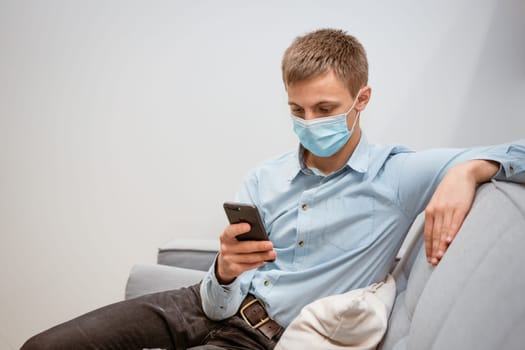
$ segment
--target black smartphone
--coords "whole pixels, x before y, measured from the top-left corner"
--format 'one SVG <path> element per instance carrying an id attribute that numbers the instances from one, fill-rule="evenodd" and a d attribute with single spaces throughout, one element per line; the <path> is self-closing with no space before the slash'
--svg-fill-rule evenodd
<path id="1" fill-rule="evenodd" d="M 243 222 L 250 224 L 251 230 L 243 234 L 236 236 L 237 240 L 242 241 L 253 240 L 258 241 L 265 240 L 269 240 L 269 239 L 256 206 L 250 204 L 230 202 L 227 202 L 223 204 L 224 209 L 230 223 L 231 224 L 235 224 Z"/>

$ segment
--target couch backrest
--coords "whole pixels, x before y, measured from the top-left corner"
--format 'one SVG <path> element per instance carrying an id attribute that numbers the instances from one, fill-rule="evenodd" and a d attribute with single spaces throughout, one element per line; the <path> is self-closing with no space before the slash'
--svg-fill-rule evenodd
<path id="1" fill-rule="evenodd" d="M 459 233 L 438 266 L 434 269 L 426 261 L 421 237 L 403 259 L 398 279 L 398 295 L 390 318 L 389 327 L 381 350 L 448 350 L 463 349 L 468 350 L 523 349 L 525 342 L 525 267 L 523 263 L 525 251 L 525 185 L 492 181 L 482 186 L 478 190 L 474 204 Z"/>

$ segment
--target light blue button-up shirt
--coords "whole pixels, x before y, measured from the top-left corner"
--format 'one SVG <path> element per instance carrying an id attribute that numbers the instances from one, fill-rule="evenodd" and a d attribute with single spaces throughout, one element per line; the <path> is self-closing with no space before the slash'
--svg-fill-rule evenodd
<path id="1" fill-rule="evenodd" d="M 509 145 L 468 149 L 440 149 L 416 152 L 401 146 L 369 145 L 363 135 L 357 147 L 345 166 L 326 177 L 315 169 L 305 167 L 301 149 L 264 162 L 254 169 L 246 178 L 235 200 L 257 205 L 278 258 L 261 268 L 245 272 L 229 285 L 220 285 L 215 276 L 215 266 L 211 267 L 200 286 L 204 312 L 212 319 L 224 319 L 235 314 L 248 292 L 264 300 L 270 317 L 286 327 L 306 304 L 322 297 L 342 293 L 383 280 L 391 268 L 398 250 L 413 220 L 423 210 L 446 171 L 455 164 L 474 159 L 494 160 L 502 164 L 496 178 L 525 182 L 525 140 Z"/>

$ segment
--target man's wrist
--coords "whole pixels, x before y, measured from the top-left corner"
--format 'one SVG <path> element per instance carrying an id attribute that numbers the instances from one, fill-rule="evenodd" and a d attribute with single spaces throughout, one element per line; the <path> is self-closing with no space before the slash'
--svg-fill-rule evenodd
<path id="1" fill-rule="evenodd" d="M 228 276 L 223 276 L 219 273 L 220 255 L 219 255 L 216 260 L 215 265 L 215 269 L 214 273 L 217 280 L 221 285 L 227 285 L 232 283 L 235 279 L 235 277 L 231 278 L 226 277 Z"/>
<path id="2" fill-rule="evenodd" d="M 476 184 L 480 184 L 489 181 L 492 177 L 496 175 L 499 170 L 499 163 L 491 160 L 471 160 L 461 164 L 463 170 L 467 172 L 467 176 L 471 177 Z"/>

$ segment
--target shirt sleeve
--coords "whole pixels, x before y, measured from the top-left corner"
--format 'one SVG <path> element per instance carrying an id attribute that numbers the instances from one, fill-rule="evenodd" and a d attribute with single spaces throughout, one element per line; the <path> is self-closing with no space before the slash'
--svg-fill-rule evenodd
<path id="1" fill-rule="evenodd" d="M 486 147 L 479 147 L 468 149 L 438 149 L 402 154 L 397 161 L 401 163 L 398 174 L 398 197 L 401 207 L 407 216 L 414 217 L 423 211 L 438 185 L 450 168 L 457 164 L 471 160 L 490 160 L 500 163 L 500 169 L 493 178 L 500 180 L 525 183 L 525 140 L 520 140 L 513 143 Z"/>
<path id="2" fill-rule="evenodd" d="M 201 283 L 200 287 L 200 291 L 202 302 L 203 311 L 211 320 L 221 320 L 235 315 L 248 292 L 248 285 L 247 281 L 251 280 L 253 272 L 247 271 L 237 278 L 231 283 L 227 285 L 221 285 L 215 275 L 216 259 Z"/>
<path id="3" fill-rule="evenodd" d="M 227 285 L 220 285 L 215 273 L 216 269 L 217 257 L 214 262 L 203 279 L 200 286 L 200 293 L 202 301 L 203 312 L 212 320 L 221 320 L 235 315 L 244 299 L 248 293 L 254 273 L 254 270 L 247 271 Z M 245 179 L 242 186 L 235 197 L 235 201 L 245 203 L 254 203 L 253 193 L 255 193 L 257 181 L 253 171 Z"/>

